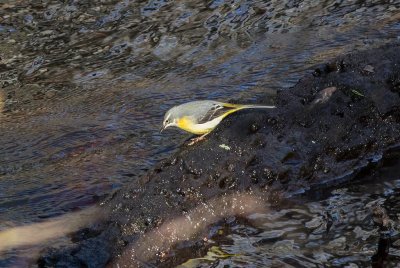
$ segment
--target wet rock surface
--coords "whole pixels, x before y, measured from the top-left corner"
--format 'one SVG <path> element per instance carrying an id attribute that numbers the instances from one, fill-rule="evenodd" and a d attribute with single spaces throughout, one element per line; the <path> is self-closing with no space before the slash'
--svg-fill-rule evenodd
<path id="1" fill-rule="evenodd" d="M 282 200 L 294 198 L 300 194 L 309 194 L 322 189 L 364 179 L 362 173 L 366 168 L 379 166 L 380 161 L 388 150 L 396 151 L 400 138 L 400 46 L 392 45 L 340 57 L 327 64 L 319 66 L 290 90 L 279 91 L 276 97 L 276 110 L 244 111 L 228 117 L 205 140 L 191 147 L 183 145 L 175 155 L 159 164 L 148 174 L 117 192 L 103 203 L 103 207 L 111 209 L 110 221 L 97 228 L 105 230 L 100 235 L 86 239 L 84 234 L 80 239 L 76 249 L 46 254 L 39 261 L 41 267 L 61 266 L 68 262 L 84 267 L 97 267 L 113 260 L 118 262 L 117 256 L 131 243 L 135 242 L 139 235 L 170 219 L 183 215 L 192 208 L 217 196 L 245 191 L 261 193 L 269 203 L 279 205 Z M 332 239 L 330 246 L 341 247 L 346 243 L 345 238 Z M 97 252 L 100 263 L 93 263 L 90 252 Z M 306 225 L 310 228 L 319 224 L 311 221 Z M 271 240 L 281 240 L 279 234 Z M 259 99 L 260 104 L 268 100 Z"/>

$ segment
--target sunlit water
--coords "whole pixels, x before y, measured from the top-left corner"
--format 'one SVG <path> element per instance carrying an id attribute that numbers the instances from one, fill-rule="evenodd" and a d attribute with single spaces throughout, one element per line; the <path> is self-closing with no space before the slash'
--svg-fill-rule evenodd
<path id="1" fill-rule="evenodd" d="M 260 96 L 292 86 L 314 66 L 347 52 L 375 47 L 399 40 L 400 1 L 281 1 L 70 1 L 63 3 L 56 1 L 0 1 L 0 131 L 0 231 L 13 226 L 37 222 L 94 204 L 101 197 L 129 182 L 152 167 L 160 159 L 166 157 L 189 136 L 175 130 L 160 135 L 158 131 L 163 113 L 173 105 L 195 99 L 238 99 L 247 103 L 253 102 Z M 1 255 L 5 264 L 12 264 L 17 251 Z M 302 210 L 314 209 L 308 203 Z"/>
<path id="2" fill-rule="evenodd" d="M 358 183 L 339 188 L 314 193 L 308 197 L 299 199 L 279 209 L 272 208 L 267 214 L 261 213 L 251 214 L 245 221 L 232 217 L 225 221 L 210 228 L 210 250 L 203 256 L 186 261 L 178 267 L 371 267 L 371 259 L 377 252 L 379 237 L 390 237 L 390 250 L 385 265 L 375 267 L 399 267 L 400 261 L 399 217 L 400 183 L 400 168 L 398 160 L 395 165 L 384 169 L 380 172 L 371 174 L 362 185 Z M 393 222 L 392 227 L 385 231 L 381 231 L 378 226 L 374 224 L 372 212 L 377 205 L 388 208 L 388 214 Z"/>

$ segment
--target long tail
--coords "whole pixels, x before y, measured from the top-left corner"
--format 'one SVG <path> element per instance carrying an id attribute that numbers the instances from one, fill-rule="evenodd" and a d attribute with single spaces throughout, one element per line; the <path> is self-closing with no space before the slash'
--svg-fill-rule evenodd
<path id="1" fill-rule="evenodd" d="M 269 109 L 276 108 L 276 106 L 257 105 L 248 105 L 236 104 L 224 103 L 224 106 L 227 107 L 234 108 L 239 110 L 244 109 Z"/>
<path id="2" fill-rule="evenodd" d="M 258 105 L 240 105 L 244 108 L 242 109 L 269 109 L 276 108 L 276 106 L 259 105 Z"/>
<path id="3" fill-rule="evenodd" d="M 224 118 L 230 114 L 231 114 L 243 109 L 269 109 L 276 108 L 276 106 L 255 105 L 247 105 L 235 104 L 223 103 L 223 106 L 231 109 L 221 116 Z"/>

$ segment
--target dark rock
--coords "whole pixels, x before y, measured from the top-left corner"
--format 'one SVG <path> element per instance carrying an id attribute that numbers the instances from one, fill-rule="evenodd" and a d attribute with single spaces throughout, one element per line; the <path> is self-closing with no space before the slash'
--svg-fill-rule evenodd
<path id="1" fill-rule="evenodd" d="M 76 247 L 59 250 L 51 250 L 42 255 L 38 261 L 38 267 L 88 267 L 105 267 L 111 256 L 113 245 L 118 245 L 117 239 L 120 234 L 112 224 L 109 226 L 104 228 L 102 232 L 93 231 L 86 228 L 79 232 L 80 242 Z M 78 235 L 75 235 L 76 240 Z"/>
<path id="2" fill-rule="evenodd" d="M 100 237 L 95 237 L 97 238 L 92 238 L 84 241 L 80 249 L 75 255 L 76 258 L 87 267 L 89 268 L 104 267 L 107 263 L 111 256 L 110 247 L 106 241 Z"/>
<path id="3" fill-rule="evenodd" d="M 109 229 L 105 231 L 97 238 L 92 237 L 79 243 L 80 247 L 72 255 L 91 268 L 91 264 L 86 259 L 96 256 L 99 260 L 97 267 L 104 266 L 106 260 L 111 261 L 110 251 L 115 257 L 124 250 L 126 243 L 115 243 L 115 241 L 133 242 L 140 233 L 148 231 L 167 220 L 180 216 L 185 212 L 210 199 L 228 193 L 234 193 L 251 190 L 263 194 L 270 203 L 278 204 L 280 200 L 302 193 L 321 189 L 351 181 L 366 167 L 378 161 L 387 150 L 399 144 L 400 138 L 400 95 L 397 87 L 400 70 L 400 46 L 388 46 L 383 48 L 352 54 L 338 58 L 312 74 L 303 78 L 293 89 L 279 91 L 276 98 L 276 109 L 243 111 L 228 117 L 203 141 L 191 147 L 184 146 L 172 157 L 156 166 L 154 170 L 121 190 L 105 204 L 111 209 L 110 222 L 121 230 L 112 235 L 104 235 Z M 365 74 L 366 61 L 375 71 L 369 75 Z M 65 251 L 60 260 L 65 260 L 71 252 Z M 324 101 L 317 101 L 322 97 Z M 326 92 L 320 92 L 329 88 Z"/>

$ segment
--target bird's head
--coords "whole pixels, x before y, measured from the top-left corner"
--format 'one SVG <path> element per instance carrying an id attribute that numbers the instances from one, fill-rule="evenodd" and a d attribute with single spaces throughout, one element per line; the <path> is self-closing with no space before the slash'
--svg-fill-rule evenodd
<path id="1" fill-rule="evenodd" d="M 178 117 L 176 112 L 174 108 L 176 108 L 175 107 L 167 111 L 167 112 L 164 117 L 163 124 L 160 130 L 160 133 L 167 128 L 173 126 L 177 126 Z"/>

